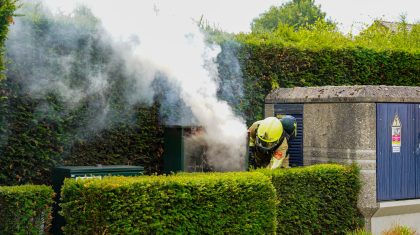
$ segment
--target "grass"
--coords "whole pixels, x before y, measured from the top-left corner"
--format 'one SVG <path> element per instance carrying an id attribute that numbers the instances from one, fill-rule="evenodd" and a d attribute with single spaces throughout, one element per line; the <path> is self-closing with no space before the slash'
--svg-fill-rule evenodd
<path id="1" fill-rule="evenodd" d="M 383 232 L 382 231 L 382 235 L 415 235 L 416 233 L 416 231 L 411 228 L 407 227 L 409 226 L 396 225 L 390 229 Z"/>
<path id="2" fill-rule="evenodd" d="M 391 228 L 382 232 L 381 235 L 415 235 L 416 233 L 417 232 L 413 229 L 407 226 L 403 225 L 396 225 Z M 358 230 L 350 232 L 349 232 L 345 235 L 371 235 L 373 234 L 362 229 L 358 229 Z"/>

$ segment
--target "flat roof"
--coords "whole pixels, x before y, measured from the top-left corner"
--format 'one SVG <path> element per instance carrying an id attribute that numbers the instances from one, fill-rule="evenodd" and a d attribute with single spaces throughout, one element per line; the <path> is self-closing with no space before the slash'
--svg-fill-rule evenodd
<path id="1" fill-rule="evenodd" d="M 280 88 L 275 90 L 266 96 L 265 103 L 383 103 L 420 103 L 420 87 L 398 86 L 382 86 L 367 85 L 365 86 L 332 86 L 310 87 Z"/>

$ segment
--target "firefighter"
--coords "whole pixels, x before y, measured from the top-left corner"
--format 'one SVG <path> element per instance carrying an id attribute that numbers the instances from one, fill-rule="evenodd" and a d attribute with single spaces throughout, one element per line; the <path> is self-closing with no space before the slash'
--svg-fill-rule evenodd
<path id="1" fill-rule="evenodd" d="M 250 151 L 249 158 L 249 165 L 255 167 L 255 168 L 266 167 L 270 169 L 275 169 L 280 167 L 285 168 L 289 167 L 288 145 L 288 141 L 296 135 L 296 119 L 291 116 L 285 116 L 280 120 L 275 117 L 269 117 L 263 120 L 257 121 L 252 124 L 249 129 L 249 147 Z"/>

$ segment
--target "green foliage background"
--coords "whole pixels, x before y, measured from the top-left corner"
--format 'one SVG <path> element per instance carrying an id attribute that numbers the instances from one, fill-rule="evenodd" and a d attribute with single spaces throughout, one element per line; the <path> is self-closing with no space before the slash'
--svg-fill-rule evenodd
<path id="1" fill-rule="evenodd" d="M 107 177 L 102 180 L 66 180 L 62 190 L 62 212 L 66 221 L 64 229 L 65 234 L 226 234 L 236 234 L 240 232 L 246 234 L 274 234 L 276 229 L 276 198 L 274 188 L 269 178 L 260 173 L 238 172 L 228 173 L 185 174 L 166 176 L 118 177 Z"/>
<path id="2" fill-rule="evenodd" d="M 63 164 L 69 165 L 120 164 L 143 165 L 148 173 L 162 171 L 163 131 L 158 99 L 152 104 L 141 104 L 128 108 L 121 92 L 131 84 L 119 66 L 108 66 L 110 60 L 124 63 L 101 38 L 100 23 L 87 8 L 80 8 L 72 15 L 62 15 L 54 18 L 35 7 L 31 14 L 25 15 L 23 21 L 33 29 L 24 32 L 32 37 L 39 47 L 21 49 L 27 53 L 26 59 L 39 54 L 29 62 L 15 61 L 11 54 L 8 58 L 7 79 L 0 80 L 0 185 L 11 185 L 27 183 L 49 183 L 51 168 Z M 312 26 L 295 30 L 292 26 L 280 25 L 273 33 L 258 33 L 230 35 L 219 32 L 210 33 L 209 41 L 215 41 L 221 45 L 222 50 L 218 58 L 221 83 L 229 83 L 235 92 L 242 86 L 243 92 L 233 93 L 221 89 L 219 97 L 228 101 L 239 114 L 250 124 L 255 120 L 263 118 L 264 97 L 272 90 L 281 87 L 334 85 L 397 85 L 420 86 L 420 27 L 416 24 L 409 31 L 403 21 L 397 31 L 392 31 L 376 23 L 357 36 L 343 35 L 335 30 L 333 26 L 323 21 L 318 21 Z M 106 74 L 113 79 L 110 88 L 104 93 L 110 106 L 112 121 L 104 123 L 105 129 L 91 129 L 88 124 L 101 112 L 100 97 L 94 95 L 88 96 L 75 107 L 70 108 L 57 91 L 35 96 L 29 92 L 25 86 L 35 72 L 42 74 L 37 63 L 41 61 L 51 64 L 49 74 L 56 75 L 72 86 L 84 90 L 88 82 L 86 71 L 96 71 L 100 68 L 107 68 Z M 0 7 L 0 43 L 4 42 L 15 7 L 15 2 L 2 0 Z M 60 76 L 60 62 L 53 59 L 58 55 L 74 55 L 81 60 L 70 64 L 70 74 L 65 77 Z M 234 54 L 238 58 L 239 73 L 232 68 L 229 54 Z M 74 38 L 68 37 L 66 41 L 57 40 L 70 33 L 79 37 L 77 43 L 71 43 Z M 27 46 L 24 35 L 18 41 Z M 46 46 L 51 49 L 45 51 L 36 51 Z M 243 77 L 238 80 L 238 73 Z M 45 37 L 51 34 L 56 36 Z"/>
<path id="3" fill-rule="evenodd" d="M 4 46 L 5 41 L 7 37 L 9 30 L 8 28 L 11 23 L 13 23 L 13 19 L 14 13 L 17 7 L 17 1 L 15 0 L 0 0 L 0 71 L 4 71 L 5 68 L 3 56 L 5 51 Z M 4 78 L 3 73 L 0 78 L 0 80 Z M 1 93 L 0 96 L 2 95 Z"/>
<path id="4" fill-rule="evenodd" d="M 357 203 L 358 197 L 361 187 L 361 183 L 359 177 L 359 169 L 355 166 L 344 166 L 328 164 L 298 168 L 274 170 L 262 169 L 256 170 L 270 176 L 276 191 L 278 200 L 277 209 L 277 234 L 345 234 L 349 231 L 353 231 L 362 227 L 363 223 L 363 217 L 357 209 Z"/>
<path id="5" fill-rule="evenodd" d="M 255 120 L 263 118 L 264 98 L 271 91 L 279 87 L 342 85 L 385 85 L 408 86 L 420 86 L 420 25 L 415 25 L 409 32 L 404 24 L 400 24 L 400 30 L 396 32 L 390 31 L 380 25 L 374 25 L 355 37 L 345 36 L 324 22 L 319 21 L 309 29 L 302 29 L 296 32 L 289 26 L 281 26 L 273 33 L 240 34 L 234 38 L 241 43 L 241 49 L 238 53 L 238 57 L 241 63 L 244 80 L 244 96 L 241 109 L 249 125 Z"/>
<path id="6" fill-rule="evenodd" d="M 40 234 L 49 234 L 48 231 L 51 224 L 51 213 L 54 193 L 51 187 L 49 187 L 42 185 L 26 185 L 22 186 L 0 186 L 0 234 L 29 234 L 33 235 Z"/>
<path id="7" fill-rule="evenodd" d="M 314 0 L 292 0 L 278 7 L 272 6 L 268 11 L 263 13 L 258 18 L 254 19 L 251 25 L 252 32 L 271 32 L 276 30 L 279 25 L 287 25 L 291 26 L 296 30 L 303 27 L 307 27 L 313 24 L 319 20 L 325 20 L 326 13 L 321 11 L 320 5 L 315 5 Z M 330 21 L 328 24 L 333 25 Z"/>
<path id="8" fill-rule="evenodd" d="M 10 185 L 28 183 L 49 183 L 51 170 L 56 165 L 102 165 L 124 164 L 145 166 L 146 172 L 159 172 L 161 168 L 162 142 L 162 130 L 159 119 L 159 104 L 127 106 L 123 92 L 130 84 L 129 76 L 123 73 L 123 60 L 115 54 L 110 44 L 105 41 L 98 21 L 87 8 L 79 8 L 71 15 L 53 16 L 44 10 L 41 5 L 29 5 L 25 15 L 18 26 L 28 28 L 21 37 L 13 37 L 13 42 L 8 43 L 11 49 L 18 44 L 20 48 L 8 51 L 9 64 L 6 79 L 0 83 L 0 89 L 4 97 L 0 114 L 2 122 L 0 134 L 0 184 Z M 33 93 L 30 87 L 37 83 L 41 84 L 59 79 L 73 89 L 85 91 L 89 89 L 89 76 L 99 70 L 103 71 L 111 79 L 109 89 L 105 90 L 102 97 L 95 93 L 81 97 L 76 105 L 68 101 L 58 92 L 51 90 L 47 93 Z M 102 124 L 105 128 L 94 126 L 99 122 L 104 102 L 110 105 L 108 114 L 111 118 Z M 63 67 L 61 62 L 68 57 L 76 58 Z M 68 68 L 69 72 L 64 72 Z"/>

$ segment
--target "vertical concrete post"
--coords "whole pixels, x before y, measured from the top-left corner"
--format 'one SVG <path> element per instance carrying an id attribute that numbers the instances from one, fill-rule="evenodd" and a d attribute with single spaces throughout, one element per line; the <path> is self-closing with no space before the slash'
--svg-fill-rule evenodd
<path id="1" fill-rule="evenodd" d="M 264 115 L 265 117 L 269 117 L 274 116 L 274 104 L 265 104 Z"/>
<path id="2" fill-rule="evenodd" d="M 378 208 L 376 200 L 376 103 L 308 103 L 304 105 L 304 153 L 305 165 L 333 162 L 345 164 L 357 163 L 361 170 L 361 175 L 363 184 L 361 192 L 359 196 L 358 206 L 365 219 L 367 228 L 370 226 L 370 219 Z"/>

